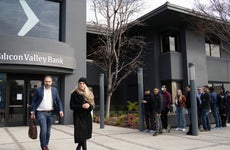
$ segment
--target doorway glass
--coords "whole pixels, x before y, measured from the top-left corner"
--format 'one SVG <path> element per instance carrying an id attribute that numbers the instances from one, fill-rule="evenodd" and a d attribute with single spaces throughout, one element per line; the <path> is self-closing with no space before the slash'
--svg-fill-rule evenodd
<path id="1" fill-rule="evenodd" d="M 3 76 L 0 72 L 0 120 L 1 118 L 0 126 L 17 126 L 28 125 L 29 122 L 32 99 L 34 95 L 35 91 L 36 88 L 42 86 L 43 84 L 43 80 L 44 76 L 40 75 L 26 75 L 6 74 Z M 53 79 L 53 86 L 59 89 L 60 89 L 60 77 L 56 76 L 52 76 L 54 80 Z M 54 115 L 54 123 L 60 123 L 60 118 L 56 115 Z"/>
<path id="2" fill-rule="evenodd" d="M 24 80 L 9 80 L 9 107 L 7 119 L 7 124 L 8 126 L 15 125 L 24 125 L 25 117 L 25 107 L 24 107 L 26 102 L 25 91 L 25 84 Z"/>
<path id="3" fill-rule="evenodd" d="M 5 122 L 5 117 L 6 109 L 5 111 L 6 101 L 5 95 L 6 83 L 6 74 L 4 73 L 0 73 L 0 126 L 4 126 Z"/>
<path id="4" fill-rule="evenodd" d="M 27 108 L 26 113 L 29 119 L 30 115 L 30 111 L 32 102 L 32 99 L 34 95 L 36 88 L 42 86 L 42 81 L 40 80 L 31 80 L 27 81 L 27 91 L 26 89 L 27 97 Z M 27 123 L 28 125 L 29 121 L 27 118 Z"/>

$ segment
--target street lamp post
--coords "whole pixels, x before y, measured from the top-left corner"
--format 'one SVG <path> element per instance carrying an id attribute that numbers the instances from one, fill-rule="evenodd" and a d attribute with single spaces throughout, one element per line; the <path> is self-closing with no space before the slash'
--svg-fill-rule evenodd
<path id="1" fill-rule="evenodd" d="M 192 135 L 196 135 L 197 137 L 198 133 L 198 122 L 197 109 L 196 91 L 195 93 L 196 90 L 194 89 L 196 89 L 195 84 L 195 65 L 193 63 L 189 63 L 190 80 L 190 91 L 191 107 L 191 111 L 192 123 L 191 121 L 192 127 Z"/>

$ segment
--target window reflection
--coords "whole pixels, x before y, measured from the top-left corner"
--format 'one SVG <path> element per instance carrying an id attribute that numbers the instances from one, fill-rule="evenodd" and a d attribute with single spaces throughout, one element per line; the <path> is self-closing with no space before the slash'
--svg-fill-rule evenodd
<path id="1" fill-rule="evenodd" d="M 60 3 L 53 2 L 45 0 L 25 0 L 28 5 L 29 9 L 31 9 L 33 13 L 39 21 L 28 31 L 26 32 L 25 36 L 29 36 L 36 37 L 53 39 L 58 40 L 59 38 L 59 20 L 60 14 L 59 16 L 60 8 Z M 22 6 L 19 2 L 18 0 L 1 0 L 0 3 L 0 25 L 1 27 L 0 34 L 5 35 L 18 35 L 19 32 L 25 24 L 28 19 L 28 18 Z"/>
<path id="2" fill-rule="evenodd" d="M 205 44 L 205 48 L 206 56 L 219 57 L 221 57 L 220 50 L 220 44 L 218 43 L 221 43 L 216 40 L 206 40 Z"/>

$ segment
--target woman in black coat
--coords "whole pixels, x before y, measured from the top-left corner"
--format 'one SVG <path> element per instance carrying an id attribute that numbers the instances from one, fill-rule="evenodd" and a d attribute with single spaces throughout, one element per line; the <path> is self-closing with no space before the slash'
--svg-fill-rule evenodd
<path id="1" fill-rule="evenodd" d="M 91 138 L 92 136 L 92 117 L 91 112 L 93 109 L 95 105 L 94 102 L 94 96 L 87 86 L 87 83 L 85 78 L 80 78 L 78 82 L 78 85 L 76 89 L 72 92 L 70 102 L 70 109 L 73 110 L 74 133 L 74 137 L 75 143 L 78 143 L 76 150 L 80 150 L 82 148 L 81 147 L 85 150 L 87 149 L 86 142 L 86 140 Z"/>

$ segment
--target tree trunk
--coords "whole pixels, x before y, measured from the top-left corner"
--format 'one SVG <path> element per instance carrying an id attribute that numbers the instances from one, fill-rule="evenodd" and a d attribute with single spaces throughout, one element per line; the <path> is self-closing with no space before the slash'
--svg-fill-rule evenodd
<path id="1" fill-rule="evenodd" d="M 112 92 L 111 93 L 112 89 L 111 91 L 112 87 L 112 78 L 111 71 L 109 71 L 107 74 L 108 79 L 107 77 L 107 82 L 106 97 L 106 119 L 109 119 L 110 115 L 110 106 L 111 102 Z M 108 69 L 110 70 L 112 69 Z"/>
<path id="2" fill-rule="evenodd" d="M 111 101 L 112 93 L 107 93 L 106 100 L 106 119 L 109 119 L 110 117 L 110 105 Z"/>

